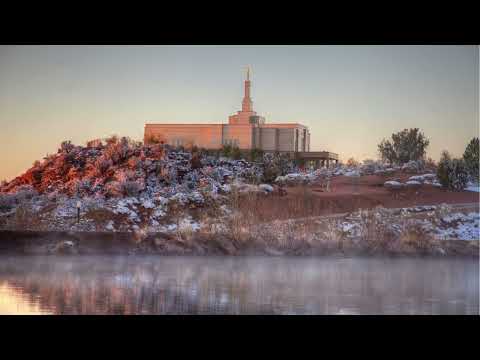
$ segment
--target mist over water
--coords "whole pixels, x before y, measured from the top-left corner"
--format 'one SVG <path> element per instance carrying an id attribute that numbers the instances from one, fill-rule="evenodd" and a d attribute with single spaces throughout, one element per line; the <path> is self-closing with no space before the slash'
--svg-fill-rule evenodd
<path id="1" fill-rule="evenodd" d="M 268 314 L 479 314 L 479 265 L 476 259 L 406 259 L 350 258 L 236 257 L 178 257 L 132 256 L 120 257 L 88 256 L 57 257 L 53 256 L 31 257 L 0 257 L 0 314 Z"/>

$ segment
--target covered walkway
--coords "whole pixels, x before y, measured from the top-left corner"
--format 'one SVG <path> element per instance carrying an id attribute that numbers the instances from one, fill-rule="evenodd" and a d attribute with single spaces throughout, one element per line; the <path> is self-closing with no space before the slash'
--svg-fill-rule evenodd
<path id="1" fill-rule="evenodd" d="M 325 167 L 329 168 L 330 166 L 338 164 L 338 154 L 330 152 L 324 151 L 317 152 L 298 152 L 298 158 L 304 160 L 306 165 L 309 167 L 313 166 L 316 170 L 321 167 Z"/>

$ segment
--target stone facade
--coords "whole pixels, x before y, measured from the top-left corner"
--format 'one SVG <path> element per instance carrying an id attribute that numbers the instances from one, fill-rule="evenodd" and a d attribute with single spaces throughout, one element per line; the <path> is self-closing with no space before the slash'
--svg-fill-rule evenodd
<path id="1" fill-rule="evenodd" d="M 176 146 L 191 146 L 195 145 L 200 148 L 213 149 L 219 149 L 226 144 L 238 147 L 243 150 L 256 149 L 267 151 L 294 152 L 308 152 L 310 148 L 310 134 L 307 127 L 296 123 L 286 123 L 280 124 L 266 123 L 264 117 L 258 115 L 253 109 L 253 102 L 250 96 L 251 81 L 248 70 L 244 88 L 244 97 L 242 101 L 242 110 L 228 117 L 228 124 L 157 124 L 153 123 L 145 125 L 144 142 L 149 143 L 157 141 Z"/>

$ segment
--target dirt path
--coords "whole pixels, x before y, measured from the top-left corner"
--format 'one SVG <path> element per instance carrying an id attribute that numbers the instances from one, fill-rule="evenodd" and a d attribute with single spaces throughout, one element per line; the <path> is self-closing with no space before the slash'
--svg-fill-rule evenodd
<path id="1" fill-rule="evenodd" d="M 350 211 L 345 213 L 338 213 L 325 215 L 304 217 L 303 218 L 287 219 L 279 222 L 282 223 L 289 221 L 293 221 L 293 223 L 311 222 L 316 220 L 342 218 L 350 214 Z M 472 212 L 479 211 L 479 203 L 463 203 L 461 204 L 448 204 L 452 207 L 452 212 Z M 399 211 L 404 208 L 390 208 L 390 209 Z M 365 210 L 367 213 L 373 210 Z M 421 205 L 424 206 L 430 206 L 428 205 Z M 272 222 L 267 222 L 267 224 Z"/>

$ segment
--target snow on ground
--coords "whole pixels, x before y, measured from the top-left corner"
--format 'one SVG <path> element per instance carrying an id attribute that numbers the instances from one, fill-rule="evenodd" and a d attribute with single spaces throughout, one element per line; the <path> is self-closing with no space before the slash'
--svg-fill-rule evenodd
<path id="1" fill-rule="evenodd" d="M 424 231 L 426 236 L 430 235 L 441 240 L 480 240 L 480 230 L 479 225 L 480 217 L 480 213 L 476 212 L 471 212 L 466 214 L 458 212 L 453 212 L 443 216 L 435 214 L 435 211 L 439 211 L 441 207 L 431 206 L 418 206 L 418 207 L 395 209 L 382 209 L 373 213 L 377 227 L 388 230 L 391 233 L 399 235 L 409 227 L 419 226 Z M 370 220 L 359 212 L 350 215 L 340 222 L 335 225 L 339 232 L 343 234 L 348 238 L 358 238 L 364 236 Z M 426 214 L 426 217 L 420 216 L 416 214 Z"/>
<path id="2" fill-rule="evenodd" d="M 480 186 L 478 185 L 474 186 L 476 185 L 471 185 L 469 186 L 468 186 L 464 189 L 465 191 L 480 192 Z"/>
<path id="3" fill-rule="evenodd" d="M 479 222 L 480 218 L 480 213 L 472 212 L 467 214 L 457 213 L 450 214 L 441 218 L 442 225 L 438 226 L 434 230 L 438 238 L 443 239 L 448 239 L 452 240 L 456 239 L 461 240 L 479 240 L 480 238 Z"/>
<path id="4" fill-rule="evenodd" d="M 473 240 L 480 240 L 480 234 L 479 225 L 480 213 L 472 212 L 468 214 L 456 213 L 445 216 L 440 220 L 449 226 L 447 227 L 439 227 L 435 229 L 436 234 L 439 238 L 444 239 Z"/>

